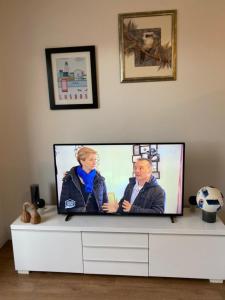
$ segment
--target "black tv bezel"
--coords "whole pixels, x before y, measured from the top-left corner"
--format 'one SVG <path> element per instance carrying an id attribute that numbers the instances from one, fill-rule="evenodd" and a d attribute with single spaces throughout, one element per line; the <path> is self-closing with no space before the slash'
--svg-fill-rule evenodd
<path id="1" fill-rule="evenodd" d="M 153 216 L 162 217 L 171 217 L 171 218 L 179 216 L 183 216 L 184 206 L 184 184 L 185 162 L 185 142 L 138 142 L 134 143 L 130 142 L 122 143 L 105 143 L 107 142 L 101 143 L 88 143 L 81 142 L 77 143 L 57 143 L 53 144 L 54 169 L 55 173 L 55 186 L 56 190 L 57 210 L 58 214 L 62 215 L 73 216 L 107 216 L 105 217 L 116 216 L 122 217 L 127 216 L 135 216 L 150 217 L 148 216 L 155 217 Z M 183 146 L 183 158 L 182 187 L 182 206 L 181 213 L 152 214 L 146 213 L 126 213 L 122 214 L 112 213 L 97 213 L 77 212 L 71 212 L 66 213 L 64 212 L 60 212 L 59 207 L 58 191 L 57 176 L 57 169 L 56 162 L 55 147 L 58 146 L 64 146 L 83 145 L 87 146 L 100 145 L 139 145 L 141 144 L 145 145 L 147 144 L 168 145 L 173 145 L 178 144 Z"/>

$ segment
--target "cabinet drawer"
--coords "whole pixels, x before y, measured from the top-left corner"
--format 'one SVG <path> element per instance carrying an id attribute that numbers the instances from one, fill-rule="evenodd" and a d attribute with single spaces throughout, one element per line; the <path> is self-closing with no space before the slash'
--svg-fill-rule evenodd
<path id="1" fill-rule="evenodd" d="M 120 248 L 94 247 L 83 247 L 83 254 L 84 260 L 88 260 L 107 261 L 114 261 L 121 262 L 119 261 L 128 262 L 144 262 L 148 263 L 148 249 L 134 248 Z"/>
<path id="2" fill-rule="evenodd" d="M 148 234 L 144 234 L 122 233 L 105 233 L 87 232 L 83 232 L 82 234 L 82 238 L 83 246 L 89 246 L 116 247 L 121 247 L 140 248 L 148 248 Z"/>
<path id="3" fill-rule="evenodd" d="M 84 273 L 89 274 L 98 274 L 117 275 L 144 276 L 148 276 L 148 264 L 146 263 L 140 263 L 120 262 L 106 262 L 84 261 Z"/>

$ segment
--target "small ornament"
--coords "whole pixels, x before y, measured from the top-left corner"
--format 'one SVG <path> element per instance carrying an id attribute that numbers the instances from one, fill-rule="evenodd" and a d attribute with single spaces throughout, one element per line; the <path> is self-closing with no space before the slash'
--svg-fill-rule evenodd
<path id="1" fill-rule="evenodd" d="M 26 202 L 23 204 L 23 208 L 22 213 L 20 218 L 22 222 L 27 223 L 35 224 L 39 224 L 41 221 L 41 217 L 39 213 L 38 213 L 36 208 L 35 205 L 30 202 Z"/>

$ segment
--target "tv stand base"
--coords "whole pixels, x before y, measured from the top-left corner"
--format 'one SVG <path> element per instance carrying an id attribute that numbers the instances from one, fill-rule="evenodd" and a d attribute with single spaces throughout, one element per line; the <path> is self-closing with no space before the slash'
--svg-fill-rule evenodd
<path id="1" fill-rule="evenodd" d="M 15 264 L 15 268 L 19 274 L 27 274 L 31 271 L 62 272 L 90 274 L 126 275 L 131 276 L 166 277 L 207 279 L 212 283 L 222 283 L 225 278 L 225 260 L 221 259 L 224 255 L 225 243 L 225 227 L 219 217 L 215 223 L 207 223 L 202 220 L 200 209 L 193 212 L 188 209 L 184 210 L 184 216 L 176 217 L 176 222 L 172 224 L 170 219 L 161 217 L 136 217 L 106 216 L 78 216 L 71 218 L 70 222 L 65 222 L 65 215 L 57 215 L 56 206 L 47 206 L 41 213 L 42 223 L 38 224 L 22 223 L 19 218 L 11 225 L 11 229 Z"/>

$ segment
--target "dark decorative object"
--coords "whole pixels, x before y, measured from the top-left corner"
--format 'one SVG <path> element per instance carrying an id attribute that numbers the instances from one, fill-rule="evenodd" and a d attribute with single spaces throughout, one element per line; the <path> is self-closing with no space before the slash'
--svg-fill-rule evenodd
<path id="1" fill-rule="evenodd" d="M 37 207 L 39 208 L 43 208 L 45 205 L 45 200 L 41 198 L 36 202 Z"/>
<path id="2" fill-rule="evenodd" d="M 190 195 L 189 200 L 190 205 L 197 206 L 196 196 L 191 196 Z"/>
<path id="3" fill-rule="evenodd" d="M 39 192 L 39 185 L 37 184 L 32 184 L 30 188 L 31 190 L 31 202 L 38 208 L 43 208 L 45 205 L 45 200 L 41 198 L 40 199 Z"/>

